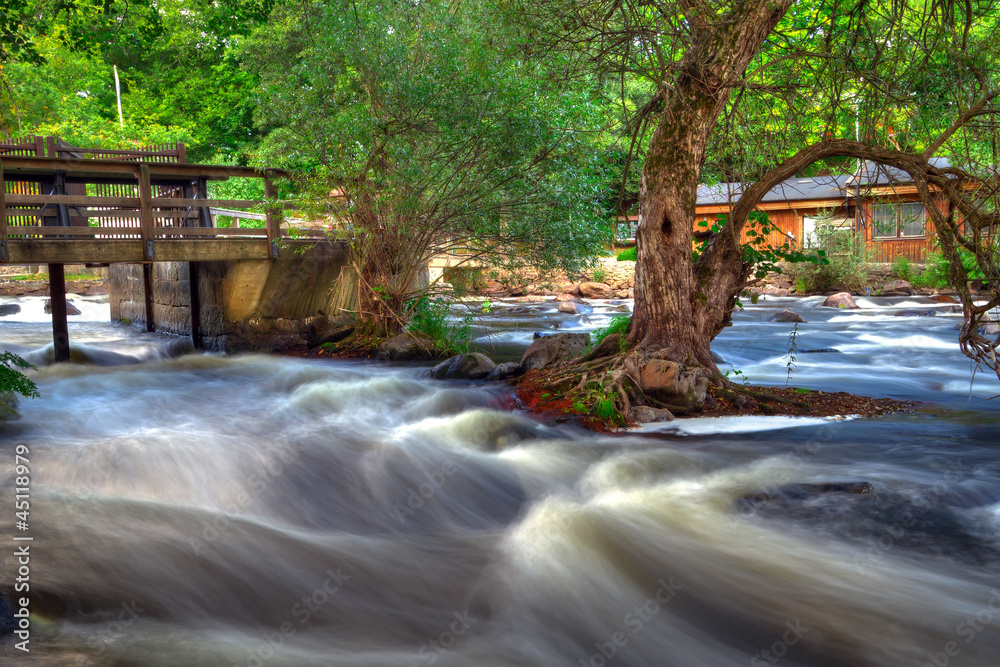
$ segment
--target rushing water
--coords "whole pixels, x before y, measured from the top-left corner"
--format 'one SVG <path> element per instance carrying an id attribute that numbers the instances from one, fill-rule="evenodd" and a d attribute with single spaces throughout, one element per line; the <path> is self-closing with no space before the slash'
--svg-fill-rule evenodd
<path id="1" fill-rule="evenodd" d="M 923 299 L 865 299 L 853 313 L 819 308 L 819 299 L 772 299 L 739 312 L 714 349 L 755 383 L 785 384 L 790 325 L 765 322 L 776 308 L 794 307 L 810 322 L 799 326 L 792 382 L 800 386 L 911 398 L 934 403 L 916 414 L 865 420 L 687 420 L 615 437 L 541 424 L 517 410 L 502 386 L 428 380 L 423 368 L 243 355 L 231 357 L 187 353 L 183 341 L 107 324 L 107 305 L 84 300 L 71 328 L 76 364 L 47 365 L 49 329 L 39 299 L 27 298 L 20 314 L 0 319 L 0 342 L 42 366 L 34 375 L 43 398 L 22 402 L 22 420 L 0 426 L 0 479 L 4 480 L 0 585 L 9 594 L 16 571 L 13 495 L 15 447 L 30 449 L 31 654 L 0 639 L 0 663 L 16 665 L 451 665 L 707 665 L 997 665 L 1000 659 L 1000 460 L 995 378 L 969 386 L 969 368 L 955 344 L 957 316 Z M 557 315 L 553 304 L 501 304 L 479 327 L 477 345 L 514 357 L 538 330 L 586 330 L 605 324 L 622 304 L 599 302 L 587 315 Z M 851 493 L 802 485 L 867 481 L 874 493 Z M 899 308 L 939 309 L 936 317 L 894 317 Z"/>

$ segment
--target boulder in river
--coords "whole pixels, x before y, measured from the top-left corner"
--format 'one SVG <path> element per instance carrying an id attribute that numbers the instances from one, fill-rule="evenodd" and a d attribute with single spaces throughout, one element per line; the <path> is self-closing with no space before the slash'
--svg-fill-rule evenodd
<path id="1" fill-rule="evenodd" d="M 739 508 L 744 510 L 754 509 L 766 503 L 777 501 L 806 500 L 820 496 L 840 494 L 870 496 L 875 496 L 875 491 L 871 484 L 864 482 L 839 482 L 813 484 L 807 483 L 790 485 L 770 491 L 760 491 L 743 496 L 738 501 Z"/>
<path id="2" fill-rule="evenodd" d="M 591 282 L 583 282 L 578 287 L 580 293 L 584 298 L 605 299 L 611 299 L 615 297 L 614 292 L 611 287 L 603 283 Z"/>
<path id="3" fill-rule="evenodd" d="M 930 301 L 937 303 L 959 304 L 959 301 L 953 297 L 945 294 L 936 294 L 928 297 Z"/>
<path id="4" fill-rule="evenodd" d="M 435 345 L 433 340 L 425 337 L 419 337 L 407 332 L 403 332 L 382 342 L 377 351 L 376 355 L 378 359 L 392 361 L 418 360 L 432 358 Z"/>
<path id="5" fill-rule="evenodd" d="M 520 362 L 506 362 L 505 363 L 497 364 L 491 372 L 484 378 L 489 381 L 503 381 L 519 375 L 522 371 Z"/>
<path id="6" fill-rule="evenodd" d="M 580 314 L 593 312 L 593 309 L 589 306 L 585 304 L 573 301 L 566 301 L 559 303 L 557 309 L 559 312 L 571 314 Z"/>
<path id="7" fill-rule="evenodd" d="M 845 292 L 841 292 L 830 296 L 823 302 L 822 306 L 827 307 L 831 307 L 845 309 L 858 309 L 859 307 L 854 300 L 851 294 Z"/>
<path id="8" fill-rule="evenodd" d="M 562 293 L 555 296 L 554 301 L 559 302 L 579 301 L 580 300 L 578 295 L 567 293 Z"/>
<path id="9" fill-rule="evenodd" d="M 641 423 L 645 423 L 661 421 L 670 421 L 674 420 L 674 416 L 668 409 L 655 408 L 648 406 L 639 406 L 633 409 L 633 417 L 636 422 Z"/>
<path id="10" fill-rule="evenodd" d="M 20 305 L 16 304 L 0 304 L 0 316 L 6 316 L 13 315 L 19 313 L 21 309 Z"/>
<path id="11" fill-rule="evenodd" d="M 892 280 L 884 283 L 881 287 L 881 296 L 908 296 L 913 294 L 913 288 L 912 284 L 904 280 Z"/>
<path id="12" fill-rule="evenodd" d="M 799 314 L 787 309 L 777 312 L 768 320 L 772 322 L 795 323 L 806 323 L 806 320 Z"/>
<path id="13" fill-rule="evenodd" d="M 725 364 L 727 363 L 723 357 L 716 352 L 712 351 L 711 356 L 713 360 L 716 364 Z"/>
<path id="14" fill-rule="evenodd" d="M 74 304 L 73 300 L 67 298 L 66 305 L 67 316 L 81 315 L 82 313 Z M 51 314 L 52 310 L 51 303 L 51 299 L 47 299 L 44 305 L 44 312 L 47 314 Z"/>
<path id="15" fill-rule="evenodd" d="M 590 335 L 585 333 L 581 334 L 573 333 L 563 333 L 535 338 L 524 354 L 520 364 L 524 371 L 540 368 L 552 364 L 566 361 L 582 354 L 590 342 Z"/>
<path id="16" fill-rule="evenodd" d="M 812 349 L 802 350 L 802 353 L 841 353 L 841 351 L 835 348 L 818 348 L 816 349 Z"/>
<path id="17" fill-rule="evenodd" d="M 490 358 L 481 353 L 464 353 L 452 357 L 431 369 L 430 376 L 439 379 L 480 379 L 485 377 L 497 367 Z"/>
<path id="18" fill-rule="evenodd" d="M 646 392 L 657 397 L 672 406 L 684 408 L 702 404 L 706 398 L 709 381 L 703 369 L 695 367 L 686 367 L 678 362 L 662 359 L 650 359 L 642 369 L 639 377 L 641 389 Z"/>
<path id="19" fill-rule="evenodd" d="M 895 316 L 900 317 L 928 317 L 937 315 L 937 311 L 933 309 L 921 310 L 911 309 L 913 310 L 902 310 L 895 313 Z"/>

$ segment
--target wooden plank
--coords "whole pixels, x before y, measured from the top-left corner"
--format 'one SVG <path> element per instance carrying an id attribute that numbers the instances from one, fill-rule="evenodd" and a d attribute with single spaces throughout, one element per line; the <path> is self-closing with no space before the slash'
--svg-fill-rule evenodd
<path id="1" fill-rule="evenodd" d="M 153 240 L 153 220 L 150 202 L 152 198 L 149 167 L 145 164 L 141 164 L 139 168 L 139 187 L 138 185 L 140 204 L 140 224 L 141 236 L 144 242 L 144 259 L 149 260 L 153 259 L 153 254 L 151 244 L 147 243 Z"/>
<path id="2" fill-rule="evenodd" d="M 126 197 L 101 197 L 80 195 L 13 194 L 8 196 L 8 205 L 38 206 L 49 205 L 64 205 L 86 207 L 107 207 L 136 208 L 140 206 L 140 198 Z"/>
<path id="3" fill-rule="evenodd" d="M 8 258 L 7 247 L 8 225 L 6 203 L 6 182 L 4 178 L 3 167 L 3 163 L 0 159 L 0 262 L 7 262 Z"/>
<path id="4" fill-rule="evenodd" d="M 68 264 L 87 263 L 143 263 L 143 243 L 140 239 L 9 239 L 8 246 L 11 264 L 43 264 L 55 262 Z M 200 239 L 158 239 L 153 241 L 155 261 L 221 261 L 268 258 L 267 241 L 263 238 L 244 238 Z"/>
<path id="5" fill-rule="evenodd" d="M 267 230 L 258 228 L 216 228 L 172 227 L 155 227 L 154 232 L 156 236 L 166 235 L 190 237 L 240 236 L 245 237 L 267 237 Z"/>
<path id="6" fill-rule="evenodd" d="M 203 349 L 202 333 L 201 326 L 201 306 L 199 276 L 199 263 L 194 261 L 190 261 L 188 266 L 189 270 L 189 286 L 191 330 L 192 344 L 195 350 L 199 350 Z"/>
<path id="7" fill-rule="evenodd" d="M 93 227 L 81 227 L 73 226 L 69 227 L 26 225 L 9 225 L 7 234 L 11 237 L 22 235 L 28 235 L 38 237 L 62 237 L 71 236 L 92 237 L 99 234 L 115 234 L 130 233 L 139 235 L 141 230 L 137 227 L 111 227 L 107 226 Z"/>
<path id="8" fill-rule="evenodd" d="M 151 332 L 155 331 L 154 320 L 153 291 L 152 264 L 147 263 L 142 265 L 143 274 L 144 296 L 145 320 L 146 331 Z"/>
<path id="9" fill-rule="evenodd" d="M 62 158 L 52 158 L 13 156 L 4 159 L 10 173 L 43 174 L 57 170 L 65 170 L 68 176 L 87 174 L 120 174 L 124 176 L 134 175 L 137 163 L 133 161 L 117 160 L 81 160 Z M 149 163 L 151 178 L 194 177 L 202 176 L 215 180 L 222 180 L 234 177 L 263 177 L 263 170 L 249 167 L 199 164 L 189 163 Z M 267 169 L 275 177 L 288 177 L 288 172 L 278 169 Z"/>

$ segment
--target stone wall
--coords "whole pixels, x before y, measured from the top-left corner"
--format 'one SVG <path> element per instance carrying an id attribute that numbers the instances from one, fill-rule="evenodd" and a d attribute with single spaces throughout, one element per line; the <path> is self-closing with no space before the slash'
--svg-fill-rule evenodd
<path id="1" fill-rule="evenodd" d="M 198 273 L 202 342 L 205 349 L 231 352 L 248 350 L 273 351 L 309 344 L 335 323 L 343 309 L 355 307 L 356 279 L 346 260 L 342 246 L 325 243 L 304 245 L 297 252 L 287 248 L 277 260 L 251 260 L 198 263 Z M 191 335 L 191 312 L 190 267 L 186 262 L 163 262 L 153 264 L 153 322 L 157 331 L 182 335 Z M 145 300 L 141 265 L 112 265 L 109 278 L 111 318 L 145 328 Z"/>

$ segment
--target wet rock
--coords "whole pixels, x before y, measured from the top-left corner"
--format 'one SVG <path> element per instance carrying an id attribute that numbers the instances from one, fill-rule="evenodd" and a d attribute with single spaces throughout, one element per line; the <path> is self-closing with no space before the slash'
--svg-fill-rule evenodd
<path id="1" fill-rule="evenodd" d="M 639 423 L 647 423 L 661 421 L 670 421 L 674 420 L 674 415 L 667 409 L 654 408 L 649 406 L 639 406 L 633 409 L 632 418 Z"/>
<path id="2" fill-rule="evenodd" d="M 802 353 L 841 353 L 841 351 L 835 348 L 819 348 L 817 349 L 811 349 L 803 350 Z"/>
<path id="3" fill-rule="evenodd" d="M 930 301 L 938 303 L 958 304 L 960 302 L 953 297 L 945 294 L 936 294 L 928 297 Z"/>
<path id="4" fill-rule="evenodd" d="M 433 358 L 434 341 L 425 337 L 418 337 L 408 332 L 404 332 L 386 340 L 379 346 L 376 355 L 378 359 L 393 361 L 416 360 Z"/>
<path id="5" fill-rule="evenodd" d="M 937 311 L 932 309 L 926 310 L 917 310 L 902 310 L 895 313 L 895 316 L 900 317 L 929 317 L 937 315 Z"/>
<path id="6" fill-rule="evenodd" d="M 582 354 L 590 342 L 590 334 L 562 333 L 535 338 L 523 356 L 520 365 L 524 371 L 535 369 L 569 360 Z"/>
<path id="7" fill-rule="evenodd" d="M 786 288 L 781 288 L 769 285 L 763 289 L 763 294 L 767 295 L 776 296 L 790 296 L 790 289 Z"/>
<path id="8" fill-rule="evenodd" d="M 607 335 L 588 355 L 589 358 L 594 359 L 602 358 L 618 354 L 621 350 L 622 335 L 616 333 Z"/>
<path id="9" fill-rule="evenodd" d="M 912 295 L 914 290 L 912 284 L 904 280 L 892 280 L 884 283 L 881 287 L 881 296 L 907 296 Z"/>
<path id="10" fill-rule="evenodd" d="M 593 309 L 589 306 L 582 303 L 571 301 L 560 302 L 557 309 L 560 312 L 572 314 L 580 314 L 593 312 Z"/>
<path id="11" fill-rule="evenodd" d="M 576 295 L 568 293 L 562 293 L 555 296 L 554 301 L 558 302 L 562 302 L 579 301 L 579 297 Z"/>
<path id="12" fill-rule="evenodd" d="M 783 487 L 767 492 L 761 491 L 745 495 L 738 500 L 738 505 L 741 510 L 754 509 L 763 504 L 776 501 L 803 500 L 825 495 L 842 494 L 874 496 L 875 492 L 871 484 L 864 482 L 847 482 L 845 483 L 796 484 Z"/>
<path id="13" fill-rule="evenodd" d="M 585 298 L 600 299 L 610 299 L 615 296 L 611 287 L 603 283 L 591 282 L 583 282 L 578 287 L 580 295 Z"/>
<path id="14" fill-rule="evenodd" d="M 501 381 L 509 379 L 522 373 L 521 364 L 517 362 L 505 362 L 495 366 L 493 370 L 484 378 L 489 381 Z"/>
<path id="15" fill-rule="evenodd" d="M 354 331 L 354 324 L 348 324 L 322 330 L 315 335 L 312 347 L 318 347 L 327 344 L 335 343 L 345 339 L 351 335 Z"/>
<path id="16" fill-rule="evenodd" d="M 493 361 L 485 355 L 480 353 L 464 353 L 452 357 L 439 364 L 430 370 L 431 377 L 438 379 L 480 379 L 489 375 L 496 367 Z"/>
<path id="17" fill-rule="evenodd" d="M 542 303 L 548 300 L 545 296 L 537 295 L 528 295 L 517 298 L 516 301 L 520 303 Z"/>
<path id="18" fill-rule="evenodd" d="M 792 322 L 797 323 L 806 323 L 806 320 L 793 311 L 785 309 L 775 314 L 767 321 L 775 322 L 790 323 Z"/>
<path id="19" fill-rule="evenodd" d="M 21 312 L 21 307 L 17 304 L 0 304 L 0 316 L 7 316 L 16 314 Z"/>
<path id="20" fill-rule="evenodd" d="M 81 315 L 82 313 L 74 304 L 73 299 L 67 299 L 66 304 L 67 316 Z M 47 314 L 51 314 L 52 310 L 51 303 L 51 299 L 47 299 L 44 305 L 44 312 Z"/>
<path id="21" fill-rule="evenodd" d="M 823 302 L 822 306 L 827 307 L 831 307 L 845 309 L 858 309 L 859 307 L 854 300 L 851 294 L 845 292 L 841 292 L 830 296 Z"/>
<path id="22" fill-rule="evenodd" d="M 613 308 L 614 312 L 619 312 L 626 313 L 631 312 L 628 305 L 623 304 L 618 306 L 617 305 L 614 309 Z"/>
<path id="23" fill-rule="evenodd" d="M 986 322 L 978 327 L 977 332 L 981 335 L 988 336 L 992 336 L 997 335 L 1000 331 L 1000 325 L 996 322 Z"/>
<path id="24" fill-rule="evenodd" d="M 702 404 L 705 400 L 709 382 L 702 369 L 686 367 L 674 361 L 659 359 L 650 359 L 642 369 L 640 375 L 640 387 L 646 392 L 662 398 L 667 403 L 681 407 L 688 407 Z"/>
<path id="25" fill-rule="evenodd" d="M 712 351 L 711 356 L 713 360 L 716 364 L 725 364 L 727 363 L 723 357 L 716 352 Z"/>

